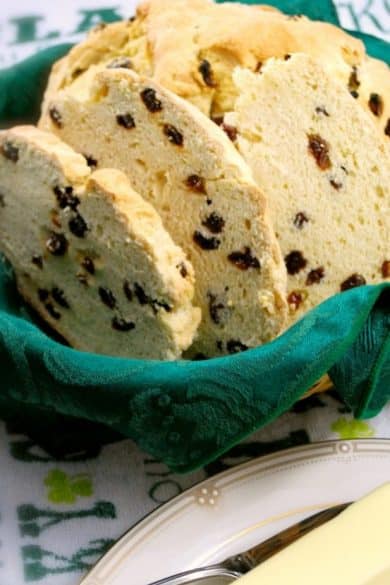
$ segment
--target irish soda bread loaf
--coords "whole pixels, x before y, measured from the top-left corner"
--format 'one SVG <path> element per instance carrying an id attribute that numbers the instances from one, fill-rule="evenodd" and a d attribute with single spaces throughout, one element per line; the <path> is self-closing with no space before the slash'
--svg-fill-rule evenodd
<path id="1" fill-rule="evenodd" d="M 282 249 L 288 273 L 288 299 L 292 320 L 308 309 L 335 293 L 366 283 L 377 283 L 390 277 L 390 162 L 389 151 L 377 127 L 347 91 L 334 82 L 321 66 L 305 55 L 295 55 L 288 61 L 270 60 L 259 75 L 246 70 L 236 70 L 235 77 L 239 94 L 234 113 L 225 116 L 226 123 L 236 128 L 238 149 L 253 171 L 256 180 L 268 195 L 274 227 Z"/>
<path id="2" fill-rule="evenodd" d="M 54 136 L 31 127 L 18 127 L 0 134 L 0 248 L 14 268 L 19 289 L 32 306 L 74 347 L 98 353 L 127 357 L 173 359 L 179 357 L 192 341 L 200 319 L 200 311 L 192 306 L 194 276 L 192 268 L 181 249 L 172 242 L 155 210 L 132 190 L 125 175 L 115 170 L 101 170 L 91 173 L 85 159 Z"/>
<path id="3" fill-rule="evenodd" d="M 386 133 L 390 135 L 390 73 L 387 65 L 367 57 L 362 43 L 335 26 L 322 22 L 314 22 L 303 16 L 287 16 L 277 11 L 235 3 L 216 4 L 208 0 L 146 0 L 139 5 L 136 20 L 111 24 L 93 31 L 85 41 L 73 48 L 69 54 L 54 66 L 43 106 L 43 118 L 49 115 L 48 104 L 58 90 L 65 88 L 79 95 L 86 91 L 90 78 L 97 70 L 107 67 L 126 67 L 151 77 L 178 95 L 191 101 L 206 114 L 218 120 L 223 113 L 232 109 L 237 92 L 232 79 L 232 73 L 236 65 L 258 71 L 265 60 L 271 57 L 287 58 L 291 53 L 301 52 L 309 54 L 319 60 L 323 66 L 351 92 Z"/>
<path id="4" fill-rule="evenodd" d="M 190 104 L 150 80 L 124 69 L 108 69 L 97 74 L 84 98 L 78 99 L 65 93 L 49 104 L 52 115 L 48 120 L 48 127 L 77 150 L 93 158 L 98 167 L 115 167 L 125 172 L 138 192 L 151 202 L 160 214 L 167 229 L 177 244 L 181 245 L 193 264 L 196 276 L 195 301 L 202 310 L 202 322 L 192 351 L 209 356 L 230 353 L 258 345 L 275 337 L 283 329 L 286 315 L 285 286 L 285 270 L 279 248 L 268 220 L 265 199 L 253 180 L 251 173 L 227 136 L 221 129 Z"/>

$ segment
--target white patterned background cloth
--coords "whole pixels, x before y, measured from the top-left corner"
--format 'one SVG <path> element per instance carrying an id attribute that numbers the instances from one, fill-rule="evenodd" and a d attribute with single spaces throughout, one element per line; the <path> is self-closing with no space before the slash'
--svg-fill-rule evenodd
<path id="1" fill-rule="evenodd" d="M 162 464 L 139 450 L 132 442 L 127 440 L 88 450 L 72 458 L 54 459 L 16 428 L 0 423 L 0 585 L 75 585 L 110 545 L 131 526 L 157 506 L 210 475 L 246 460 L 278 449 L 327 439 L 369 437 L 390 438 L 390 406 L 371 421 L 355 421 L 335 396 L 326 394 L 301 402 L 294 409 L 248 439 L 219 460 L 195 473 L 180 476 L 172 473 Z M 77 42 L 83 35 L 83 30 L 97 24 L 102 16 L 126 18 L 134 14 L 135 0 L 111 2 L 107 0 L 67 0 L 63 2 L 44 0 L 2 0 L 0 16 L 0 67 L 9 66 L 42 48 L 61 42 Z M 390 41 L 390 0 L 336 0 L 336 4 L 341 24 L 346 28 L 364 31 Z"/>

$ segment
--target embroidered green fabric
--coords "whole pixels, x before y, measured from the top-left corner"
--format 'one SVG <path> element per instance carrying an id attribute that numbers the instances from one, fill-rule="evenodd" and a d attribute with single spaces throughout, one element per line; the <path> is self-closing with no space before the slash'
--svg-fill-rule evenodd
<path id="1" fill-rule="evenodd" d="M 235 355 L 201 362 L 182 361 L 171 363 L 113 358 L 78 352 L 53 339 L 42 325 L 34 319 L 17 294 L 11 271 L 4 261 L 0 263 L 0 417 L 11 420 L 22 419 L 39 426 L 41 435 L 47 430 L 46 442 L 55 444 L 65 453 L 67 447 L 56 434 L 56 420 L 64 416 L 76 420 L 94 421 L 95 425 L 87 423 L 89 442 L 94 433 L 108 436 L 107 441 L 122 435 L 131 438 L 147 451 L 175 470 L 183 472 L 192 470 L 214 459 L 255 430 L 265 425 L 290 408 L 327 371 L 340 395 L 357 417 L 375 416 L 390 398 L 390 283 L 360 287 L 333 297 L 315 309 L 278 339 L 264 346 Z M 40 100 L 51 63 L 67 51 L 70 45 L 61 45 L 44 51 L 10 69 L 0 71 L 0 123 L 3 127 L 22 122 L 34 122 L 38 116 Z M 290 13 L 305 13 L 312 17 L 336 22 L 337 18 L 333 5 L 327 1 L 278 0 L 271 3 Z M 388 44 L 364 35 L 368 50 L 384 59 L 389 56 Z M 75 447 L 75 439 L 65 434 L 63 442 Z"/>

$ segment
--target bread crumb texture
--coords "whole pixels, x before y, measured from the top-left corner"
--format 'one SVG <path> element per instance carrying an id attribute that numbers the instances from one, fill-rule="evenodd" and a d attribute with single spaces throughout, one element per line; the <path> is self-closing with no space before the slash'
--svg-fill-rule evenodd
<path id="1" fill-rule="evenodd" d="M 13 266 L 20 292 L 35 310 L 74 347 L 91 352 L 124 357 L 163 359 L 176 359 L 192 344 L 200 319 L 200 310 L 193 305 L 194 273 L 190 262 L 183 252 L 172 240 L 164 228 L 157 212 L 134 191 L 125 175 L 117 170 L 103 169 L 92 172 L 84 156 L 75 152 L 55 136 L 32 127 L 17 127 L 0 133 L 0 248 Z"/>
<path id="2" fill-rule="evenodd" d="M 378 283 L 389 278 L 390 240 L 390 163 L 389 150 L 380 132 L 368 113 L 363 110 L 345 88 L 341 87 L 319 64 L 306 55 L 296 55 L 288 60 L 270 60 L 259 76 L 248 70 L 236 69 L 234 79 L 239 93 L 234 112 L 225 117 L 226 122 L 237 127 L 237 147 L 251 168 L 258 183 L 268 195 L 271 215 L 288 273 L 288 295 L 290 322 L 331 295 L 359 285 Z"/>

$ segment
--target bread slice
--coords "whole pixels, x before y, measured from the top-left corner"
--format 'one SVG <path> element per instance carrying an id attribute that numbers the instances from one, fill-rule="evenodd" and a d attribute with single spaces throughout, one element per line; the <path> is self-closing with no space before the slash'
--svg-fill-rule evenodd
<path id="1" fill-rule="evenodd" d="M 389 150 L 371 117 L 361 109 L 351 95 L 328 75 L 321 66 L 306 55 L 295 55 L 288 61 L 270 60 L 259 75 L 239 68 L 234 74 L 239 94 L 234 113 L 226 115 L 225 121 L 236 128 L 238 149 L 251 168 L 258 183 L 269 195 L 271 214 L 288 270 L 288 299 L 292 321 L 306 311 L 333 294 L 361 284 L 380 282 L 390 277 L 390 163 Z"/>
<path id="2" fill-rule="evenodd" d="M 312 21 L 304 16 L 287 16 L 278 11 L 235 3 L 215 3 L 208 0 L 145 0 L 139 5 L 136 20 L 110 24 L 91 32 L 87 39 L 72 49 L 68 55 L 53 67 L 43 107 L 43 117 L 49 116 L 48 103 L 56 92 L 65 88 L 79 96 L 85 92 L 91 77 L 104 67 L 127 67 L 150 77 L 183 98 L 188 99 L 205 113 L 218 121 L 225 112 L 232 110 L 237 92 L 231 76 L 237 65 L 257 72 L 269 57 L 287 58 L 291 53 L 304 52 L 317 59 L 343 85 L 348 88 L 384 131 L 390 134 L 390 72 L 386 64 L 367 57 L 362 43 L 338 28 L 328 23 Z"/>
<path id="3" fill-rule="evenodd" d="M 183 247 L 194 267 L 196 276 L 195 303 L 202 308 L 202 321 L 193 350 L 209 357 L 255 346 L 274 338 L 284 327 L 286 312 L 285 290 L 286 276 L 282 258 L 268 218 L 264 196 L 256 185 L 248 168 L 224 132 L 194 107 L 152 81 L 126 69 L 108 69 L 97 74 L 90 88 L 90 93 L 84 100 L 76 99 L 65 92 L 50 104 L 57 120 L 50 119 L 48 128 L 76 149 L 93 157 L 99 167 L 115 167 L 125 172 L 138 192 L 153 204 L 175 242 Z"/>
<path id="4" fill-rule="evenodd" d="M 92 352 L 125 357 L 167 359 L 178 358 L 193 340 L 200 318 L 200 310 L 193 307 L 194 277 L 191 265 L 180 248 L 174 244 L 164 228 L 156 211 L 132 189 L 125 175 L 116 170 L 104 169 L 91 173 L 84 158 L 54 136 L 32 127 L 18 127 L 0 133 L 0 248 L 13 266 L 20 292 L 42 317 L 74 347 Z"/>

